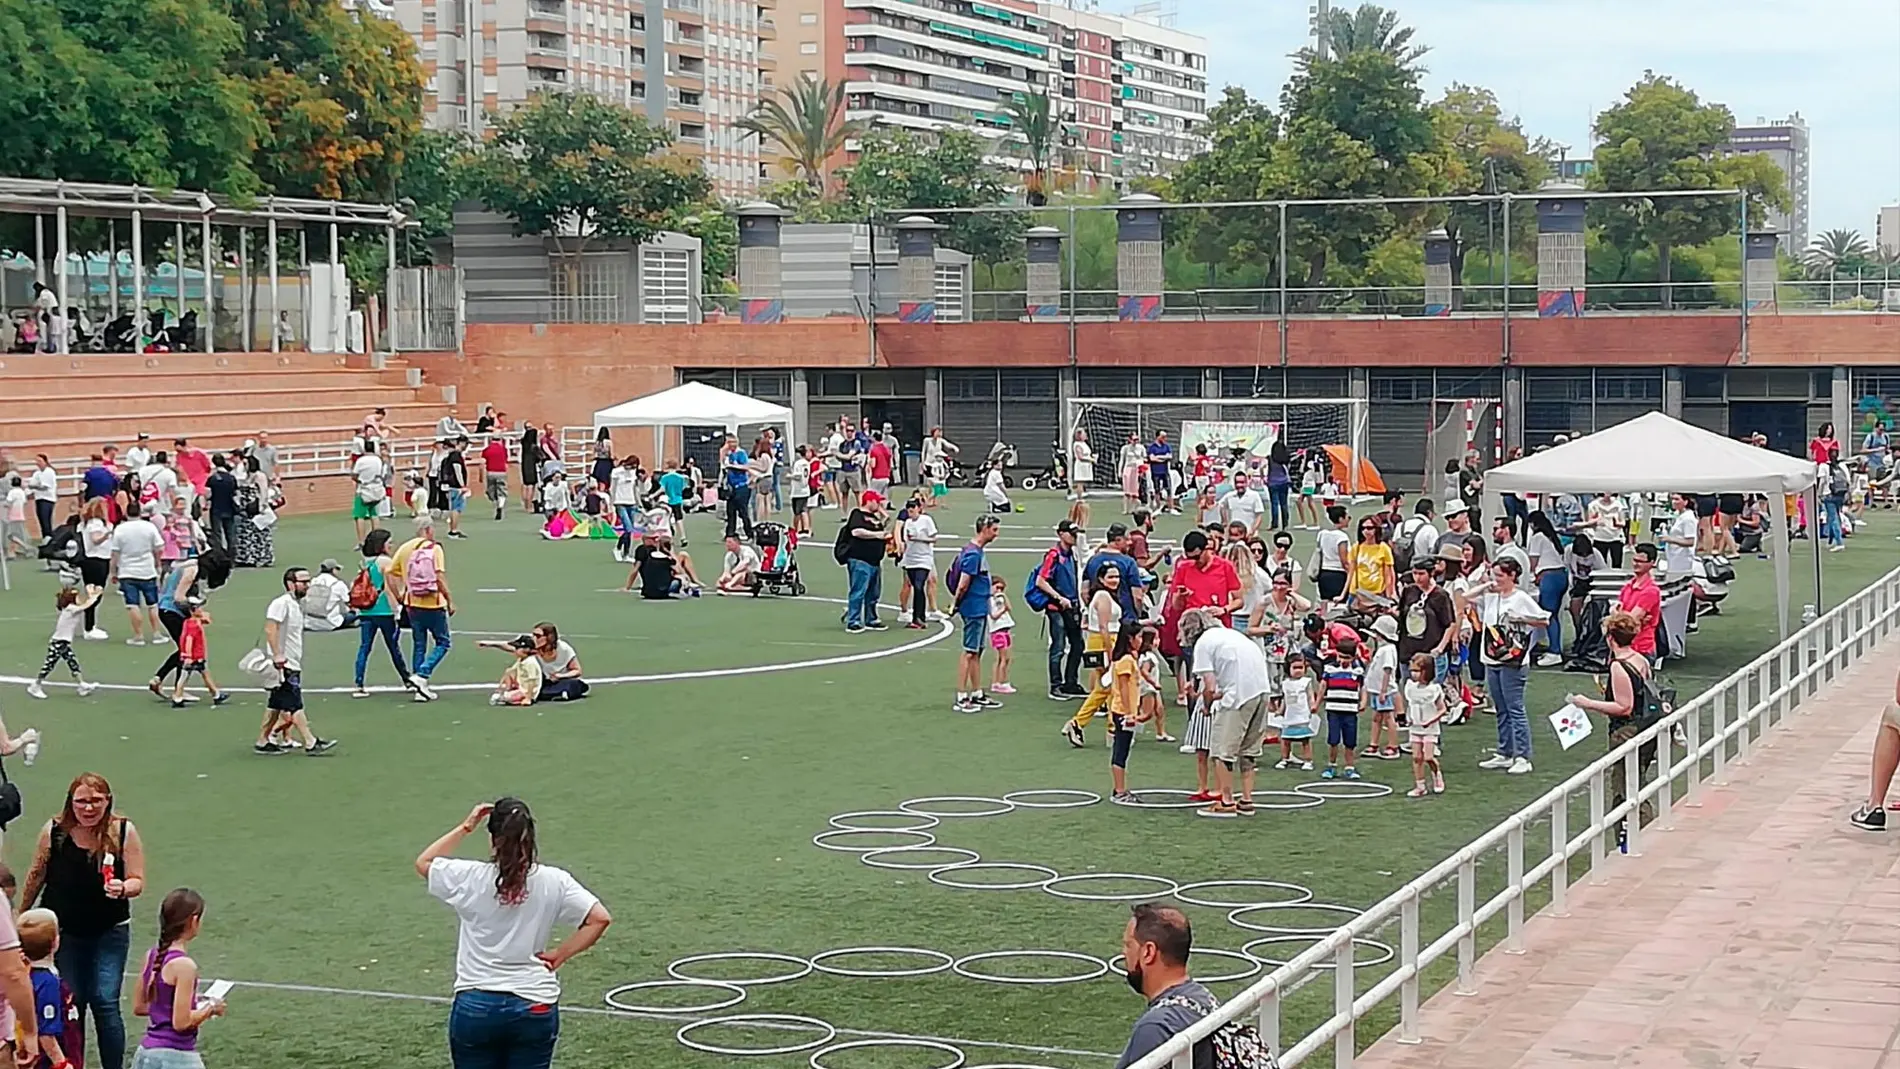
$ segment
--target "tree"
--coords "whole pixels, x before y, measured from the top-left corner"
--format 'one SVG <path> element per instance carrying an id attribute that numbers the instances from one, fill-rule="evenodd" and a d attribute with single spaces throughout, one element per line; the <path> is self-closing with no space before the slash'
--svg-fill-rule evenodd
<path id="1" fill-rule="evenodd" d="M 1172 177 L 1172 191 L 1180 201 L 1207 203 L 1263 200 L 1275 197 L 1273 158 L 1280 134 L 1280 122 L 1268 106 L 1253 99 L 1242 88 L 1229 86 L 1218 104 L 1209 111 L 1202 131 L 1210 140 L 1209 150 L 1186 161 Z M 1261 284 L 1277 275 L 1275 265 L 1278 255 L 1278 213 L 1268 208 L 1235 209 L 1199 209 L 1186 216 L 1184 236 L 1190 256 L 1207 267 L 1209 278 L 1217 278 L 1221 265 L 1260 265 L 1257 277 L 1246 281 Z"/>
<path id="2" fill-rule="evenodd" d="M 1702 103 L 1694 92 L 1668 78 L 1649 72 L 1622 99 L 1597 117 L 1594 188 L 1612 191 L 1692 190 L 1731 186 L 1748 191 L 1751 225 L 1769 207 L 1786 209 L 1786 182 L 1771 160 L 1762 155 L 1722 156 L 1721 151 L 1733 128 L 1733 114 L 1723 105 Z M 1600 202 L 1594 212 L 1607 240 L 1627 254 L 1642 243 L 1655 247 L 1665 308 L 1671 307 L 1672 250 L 1705 242 L 1737 228 L 1741 219 L 1734 197 L 1631 198 Z"/>
<path id="3" fill-rule="evenodd" d="M 844 199 L 858 219 L 938 208 L 976 208 L 1002 205 L 1009 195 L 1007 177 L 986 161 L 985 143 L 967 131 L 948 129 L 925 135 L 901 129 L 878 129 L 862 137 L 858 160 L 844 175 Z M 942 244 L 962 251 L 989 265 L 1016 258 L 1021 252 L 1023 217 L 1017 212 L 963 212 L 941 218 L 948 228 L 940 235 Z"/>
<path id="4" fill-rule="evenodd" d="M 1414 29 L 1399 25 L 1397 12 L 1371 3 L 1362 3 L 1355 10 L 1330 9 L 1326 29 L 1331 57 L 1342 57 L 1361 52 L 1383 53 L 1404 69 L 1417 69 L 1417 63 L 1430 49 L 1426 46 L 1412 44 Z M 1301 67 L 1309 66 L 1318 56 L 1312 48 L 1295 53 Z"/>
<path id="5" fill-rule="evenodd" d="M 1047 173 L 1055 140 L 1055 123 L 1050 98 L 1041 91 L 1015 95 L 1005 108 L 1013 133 L 1012 141 L 1021 141 L 1031 167 L 1026 182 L 1027 200 L 1031 205 L 1040 206 L 1046 203 Z"/>
<path id="6" fill-rule="evenodd" d="M 1874 262 L 1871 248 L 1859 231 L 1843 229 L 1830 229 L 1815 238 L 1803 255 L 1803 262 L 1813 277 L 1823 277 L 1862 269 Z"/>
<path id="7" fill-rule="evenodd" d="M 360 16 L 337 3 L 312 0 L 226 0 L 243 33 L 243 55 L 237 67 L 266 122 L 253 166 L 273 193 L 338 199 L 385 200 L 393 198 L 406 152 L 420 130 L 423 75 L 408 34 L 392 21 Z"/>
<path id="8" fill-rule="evenodd" d="M 781 91 L 783 99 L 762 98 L 751 113 L 733 125 L 779 147 L 784 156 L 780 164 L 815 195 L 822 197 L 826 190 L 825 163 L 844 149 L 845 142 L 859 134 L 861 125 L 845 120 L 845 84 L 815 80 L 807 73 Z"/>
<path id="9" fill-rule="evenodd" d="M 711 196 L 711 184 L 698 162 L 664 151 L 672 141 L 666 132 L 650 125 L 634 111 L 579 92 L 540 94 L 496 122 L 492 137 L 472 154 L 467 169 L 468 192 L 511 219 L 517 234 L 543 234 L 553 240 L 572 270 L 592 240 L 622 237 L 638 245 L 671 226 Z"/>
<path id="10" fill-rule="evenodd" d="M 1451 192 L 1458 194 L 1524 193 L 1536 190 L 1549 176 L 1551 148 L 1545 139 L 1528 140 L 1518 119 L 1504 116 L 1495 96 L 1489 89 L 1453 83 L 1433 108 L 1438 134 L 1449 154 Z M 1488 257 L 1496 255 L 1491 250 L 1495 229 L 1503 223 L 1496 203 L 1450 205 L 1445 212 L 1443 225 L 1451 241 L 1451 273 L 1455 287 L 1463 284 L 1466 254 L 1476 237 L 1486 236 Z M 1530 233 L 1534 225 L 1534 213 L 1522 212 L 1513 218 L 1513 234 L 1503 236 L 1506 241 Z M 1454 304 L 1462 305 L 1462 291 L 1454 289 Z"/>

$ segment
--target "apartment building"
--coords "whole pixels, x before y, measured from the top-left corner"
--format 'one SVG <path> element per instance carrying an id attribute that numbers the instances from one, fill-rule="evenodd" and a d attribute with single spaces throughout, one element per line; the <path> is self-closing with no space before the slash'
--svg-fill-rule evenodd
<path id="1" fill-rule="evenodd" d="M 1063 3 L 1042 3 L 1039 8 L 1050 22 L 1057 69 L 1049 93 L 1059 102 L 1066 146 L 1084 175 L 1097 181 L 1164 174 L 1208 146 L 1202 129 L 1208 104 L 1206 40 L 1141 16 L 1108 14 Z M 1099 147 L 1107 145 L 1106 160 Z"/>
<path id="2" fill-rule="evenodd" d="M 1811 181 L 1809 129 L 1803 117 L 1797 112 L 1785 119 L 1772 121 L 1760 118 L 1753 126 L 1738 126 L 1721 150 L 1728 155 L 1755 153 L 1767 155 L 1784 173 L 1787 180 L 1791 203 L 1788 211 L 1770 210 L 1765 226 L 1779 235 L 1779 244 L 1786 255 L 1798 257 L 1806 251 L 1810 237 Z"/>
<path id="3" fill-rule="evenodd" d="M 757 192 L 763 169 L 760 145 L 731 126 L 776 89 L 776 0 L 389 0 L 395 18 L 416 39 L 425 75 L 425 117 L 429 125 L 481 135 L 492 117 L 526 101 L 532 93 L 547 90 L 586 92 L 638 110 L 676 136 L 679 151 L 702 158 L 720 194 L 740 198 Z"/>

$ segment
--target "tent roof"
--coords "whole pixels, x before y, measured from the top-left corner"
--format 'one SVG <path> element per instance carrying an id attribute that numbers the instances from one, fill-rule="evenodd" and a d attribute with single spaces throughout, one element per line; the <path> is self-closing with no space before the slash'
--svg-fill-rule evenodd
<path id="1" fill-rule="evenodd" d="M 1682 492 L 1686 493 L 1765 492 L 1772 487 L 1786 493 L 1802 491 L 1817 480 L 1813 463 L 1724 437 L 1658 412 L 1653 412 L 1499 467 L 1484 474 L 1486 490 L 1504 493 L 1574 492 Z"/>
<path id="2" fill-rule="evenodd" d="M 741 425 L 790 423 L 792 412 L 788 407 L 777 405 L 703 383 L 691 382 L 667 390 L 637 398 L 597 411 L 593 419 L 594 427 L 637 426 L 712 425 L 734 428 Z"/>

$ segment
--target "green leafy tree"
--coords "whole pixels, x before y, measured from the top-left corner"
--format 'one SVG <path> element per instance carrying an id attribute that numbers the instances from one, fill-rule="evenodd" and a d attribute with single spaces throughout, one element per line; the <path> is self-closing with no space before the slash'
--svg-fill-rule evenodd
<path id="1" fill-rule="evenodd" d="M 1432 107 L 1438 134 L 1449 156 L 1448 178 L 1452 194 L 1528 193 L 1535 190 L 1550 176 L 1552 148 L 1545 139 L 1529 140 L 1517 119 L 1504 115 L 1494 94 L 1487 89 L 1454 83 Z M 1451 240 L 1451 265 L 1454 284 L 1463 283 L 1467 253 L 1475 240 L 1485 239 L 1487 259 L 1494 255 L 1494 243 L 1503 218 L 1497 204 L 1462 204 L 1447 207 L 1442 224 Z M 1534 213 L 1527 211 L 1514 215 L 1511 235 L 1502 235 L 1506 241 L 1521 241 L 1534 231 Z M 1454 304 L 1462 305 L 1462 290 L 1454 291 Z"/>
<path id="2" fill-rule="evenodd" d="M 1005 107 L 1005 113 L 1009 117 L 1012 134 L 1007 141 L 1021 147 L 1030 165 L 1030 171 L 1026 178 L 1027 198 L 1030 204 L 1040 206 L 1047 201 L 1048 173 L 1056 138 L 1056 127 L 1050 98 L 1044 93 L 1030 92 L 1016 95 Z"/>
<path id="3" fill-rule="evenodd" d="M 450 238 L 455 204 L 466 197 L 466 170 L 477 145 L 461 132 L 423 129 L 410 142 L 395 179 L 396 199 L 419 225 L 404 231 L 405 253 L 410 262 L 432 262 L 432 246 Z"/>
<path id="4" fill-rule="evenodd" d="M 738 219 L 717 202 L 709 199 L 683 214 L 669 229 L 699 238 L 701 242 L 702 292 L 709 295 L 737 291 L 735 282 L 738 251 Z"/>
<path id="5" fill-rule="evenodd" d="M 1171 178 L 1171 193 L 1181 202 L 1214 203 L 1272 199 L 1276 194 L 1274 158 L 1280 135 L 1280 122 L 1269 106 L 1250 97 L 1243 89 L 1230 86 L 1209 113 L 1203 131 L 1210 141 L 1209 150 L 1186 161 Z M 1190 258 L 1206 267 L 1208 278 L 1219 281 L 1223 268 L 1242 266 L 1254 269 L 1235 281 L 1239 286 L 1260 285 L 1277 276 L 1279 214 L 1271 208 L 1218 208 L 1195 210 L 1185 217 L 1181 235 Z"/>
<path id="6" fill-rule="evenodd" d="M 780 98 L 762 98 L 751 113 L 733 124 L 738 128 L 758 136 L 762 142 L 777 146 L 782 154 L 781 166 L 814 195 L 822 197 L 826 190 L 826 163 L 844 149 L 845 142 L 859 134 L 861 125 L 845 119 L 845 84 L 813 79 L 809 74 L 801 74 L 798 80 L 782 88 Z"/>
<path id="7" fill-rule="evenodd" d="M 1871 247 L 1858 231 L 1843 229 L 1830 229 L 1817 236 L 1803 254 L 1802 260 L 1812 277 L 1821 278 L 1861 270 L 1874 263 Z"/>
<path id="8" fill-rule="evenodd" d="M 1649 72 L 1622 99 L 1597 117 L 1594 188 L 1612 191 L 1691 190 L 1733 186 L 1748 191 L 1751 226 L 1768 207 L 1787 208 L 1786 181 L 1769 158 L 1759 155 L 1724 157 L 1720 151 L 1734 127 L 1733 116 L 1726 106 L 1702 103 L 1696 94 L 1672 79 Z M 1700 244 L 1737 229 L 1741 217 L 1733 197 L 1676 197 L 1649 199 L 1635 197 L 1602 202 L 1592 211 L 1607 240 L 1627 257 L 1639 244 L 1655 247 L 1665 307 L 1671 307 L 1672 253 L 1676 248 Z"/>
<path id="9" fill-rule="evenodd" d="M 1330 9 L 1326 29 L 1331 57 L 1342 57 L 1360 52 L 1375 52 L 1388 56 L 1403 68 L 1414 69 L 1430 48 L 1412 43 L 1414 29 L 1400 25 L 1397 12 L 1372 3 L 1362 3 L 1355 9 Z M 1295 55 L 1302 65 L 1310 65 L 1318 56 L 1308 47 Z"/>
<path id="10" fill-rule="evenodd" d="M 875 130 L 863 136 L 858 160 L 844 175 L 844 199 L 858 218 L 905 215 L 907 210 L 1001 206 L 1009 196 L 1008 177 L 986 161 L 986 145 L 971 132 L 951 129 L 926 135 L 896 128 Z M 945 216 L 941 242 L 989 265 L 1020 257 L 1024 222 L 1021 212 L 973 212 Z"/>

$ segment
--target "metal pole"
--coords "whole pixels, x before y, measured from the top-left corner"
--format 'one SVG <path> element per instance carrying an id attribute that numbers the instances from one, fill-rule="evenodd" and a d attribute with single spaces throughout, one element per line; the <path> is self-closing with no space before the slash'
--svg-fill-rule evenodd
<path id="1" fill-rule="evenodd" d="M 203 293 L 204 317 L 201 328 L 203 332 L 203 351 L 207 354 L 214 353 L 215 300 L 212 287 L 213 281 L 213 253 L 212 248 L 214 236 L 210 215 L 206 215 L 202 221 L 201 238 L 201 264 L 203 276 Z M 223 281 L 219 278 L 220 288 Z"/>
<path id="2" fill-rule="evenodd" d="M 338 297 L 339 286 L 345 275 L 340 269 L 339 232 L 338 224 L 333 221 L 329 225 L 329 237 L 330 309 L 329 322 L 330 352 L 337 353 L 345 351 L 347 342 L 344 318 L 336 314 L 339 306 Z M 347 316 L 348 303 L 344 301 L 341 306 Z"/>
<path id="3" fill-rule="evenodd" d="M 1288 306 L 1287 273 L 1288 240 L 1287 236 L 1288 214 L 1286 202 L 1278 204 L 1278 247 L 1277 262 L 1278 298 L 1279 365 L 1284 368 L 1288 362 L 1289 311 Z"/>
<path id="4" fill-rule="evenodd" d="M 1511 268 L 1510 253 L 1511 249 L 1510 218 L 1511 194 L 1504 193 L 1501 204 L 1502 284 L 1502 339 L 1501 362 L 1508 365 L 1511 357 L 1511 326 L 1510 322 L 1511 306 L 1510 294 L 1511 280 Z"/>
<path id="5" fill-rule="evenodd" d="M 1077 311 L 1078 301 L 1076 260 L 1079 248 L 1079 236 L 1077 232 L 1077 216 L 1074 204 L 1069 204 L 1069 221 L 1067 245 L 1068 261 L 1068 297 L 1069 301 L 1068 330 L 1069 366 L 1074 367 L 1078 362 L 1078 344 Z"/>
<path id="6" fill-rule="evenodd" d="M 238 298 L 240 323 L 239 346 L 241 351 L 249 352 L 253 350 L 254 310 L 250 305 L 248 250 L 248 227 L 240 226 L 238 230 L 239 259 L 239 289 Z"/>
<path id="7" fill-rule="evenodd" d="M 391 226 L 386 230 L 387 246 L 387 265 L 384 296 L 385 306 L 385 336 L 383 350 L 394 353 L 394 343 L 396 331 L 396 314 L 394 288 L 394 280 L 398 270 L 397 259 L 397 227 Z"/>
<path id="8" fill-rule="evenodd" d="M 281 343 L 279 327 L 280 317 L 278 256 L 278 231 L 277 222 L 274 216 L 267 220 L 267 257 L 269 308 L 270 315 L 268 327 L 269 335 L 269 350 L 273 353 L 279 352 Z"/>
<path id="9" fill-rule="evenodd" d="M 119 310 L 118 263 L 118 251 L 116 243 L 116 221 L 108 218 L 108 256 L 107 260 L 108 272 L 108 322 L 118 317 Z"/>
<path id="10" fill-rule="evenodd" d="M 35 246 L 34 261 L 35 281 L 43 285 L 46 281 L 45 262 L 45 244 L 43 228 L 43 217 L 36 213 L 34 217 L 34 240 Z"/>
<path id="11" fill-rule="evenodd" d="M 1747 193 L 1738 195 L 1741 219 L 1740 234 L 1742 276 L 1739 345 L 1739 359 L 1742 364 L 1747 364 L 1749 359 L 1749 304 L 1750 288 L 1748 276 L 1748 210 Z"/>
<path id="12" fill-rule="evenodd" d="M 68 252 L 68 219 L 66 206 L 59 205 L 56 215 L 56 287 L 58 303 L 57 315 L 65 320 L 66 328 L 62 331 L 57 351 L 63 355 L 71 353 L 71 335 L 75 325 L 69 315 L 69 300 L 67 264 Z"/>
<path id="13" fill-rule="evenodd" d="M 174 246 L 175 276 L 175 295 L 177 303 L 173 316 L 174 325 L 181 318 L 185 309 L 184 297 L 185 293 L 185 260 L 184 251 L 185 229 L 182 220 L 175 222 Z"/>
<path id="14" fill-rule="evenodd" d="M 142 213 L 135 208 L 131 214 L 131 231 L 133 282 L 133 312 L 132 338 L 133 352 L 143 351 L 141 343 L 144 331 L 144 302 L 145 298 L 142 251 Z"/>

